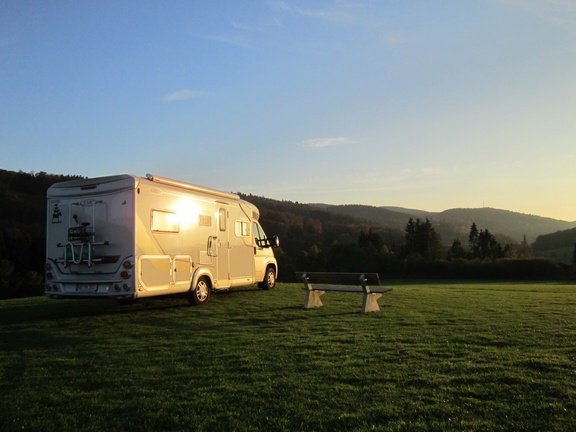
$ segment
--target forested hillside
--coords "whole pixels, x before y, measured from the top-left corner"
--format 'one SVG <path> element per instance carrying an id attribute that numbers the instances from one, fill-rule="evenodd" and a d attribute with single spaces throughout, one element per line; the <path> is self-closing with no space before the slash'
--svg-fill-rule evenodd
<path id="1" fill-rule="evenodd" d="M 456 209 L 438 213 L 350 205 L 346 206 L 311 205 L 240 194 L 242 197 L 255 204 L 260 210 L 262 224 L 268 235 L 280 235 L 281 247 L 275 251 L 279 262 L 279 280 L 293 281 L 295 271 L 368 271 L 381 273 L 381 277 L 525 279 L 563 279 L 573 276 L 576 238 L 576 228 L 555 232 L 570 223 L 492 209 Z M 46 191 L 51 184 L 76 178 L 81 176 L 0 171 L 0 298 L 43 294 L 43 266 L 45 258 Z M 527 234 L 539 236 L 533 246 L 526 241 Z M 539 254 L 553 259 L 538 259 Z"/>
<path id="2" fill-rule="evenodd" d="M 315 270 L 336 269 L 340 267 L 340 271 L 351 271 L 351 268 L 365 268 L 367 260 L 358 248 L 358 244 L 361 233 L 377 236 L 381 245 L 386 245 L 387 250 L 392 251 L 399 249 L 404 242 L 404 234 L 403 229 L 390 228 L 378 225 L 351 215 L 344 215 L 320 207 L 286 201 L 278 201 L 256 196 L 239 194 L 245 199 L 255 204 L 261 211 L 261 223 L 268 235 L 278 235 L 281 240 L 281 250 L 277 253 L 280 264 L 280 279 L 291 279 L 296 270 Z M 347 259 L 346 270 L 339 262 L 343 259 Z"/>
<path id="3" fill-rule="evenodd" d="M 567 222 L 495 209 L 456 209 L 436 214 L 422 211 L 408 211 L 404 213 L 400 210 L 357 205 L 334 206 L 322 204 L 308 205 L 290 202 L 281 202 L 251 195 L 244 198 L 255 203 L 262 211 L 262 223 L 269 234 L 279 234 L 284 255 L 278 257 L 290 276 L 293 269 L 303 270 L 355 271 L 361 268 L 398 277 L 422 276 L 426 277 L 501 278 L 547 278 L 564 277 L 569 273 L 562 263 L 538 259 L 523 232 L 535 234 L 549 229 L 575 225 Z M 420 231 L 421 239 L 410 239 L 410 230 Z M 567 267 L 573 263 L 572 258 L 562 260 Z M 476 216 L 483 224 L 473 221 Z M 493 225 L 504 232 L 494 231 Z M 519 223 L 512 222 L 516 216 Z M 519 240 L 512 239 L 515 234 Z"/>
<path id="4" fill-rule="evenodd" d="M 576 228 L 572 228 L 572 229 L 560 231 L 544 235 L 538 236 L 533 245 L 534 252 L 538 255 L 565 262 L 576 262 Z"/>
<path id="5" fill-rule="evenodd" d="M 43 292 L 43 268 L 45 257 L 46 192 L 49 186 L 54 183 L 80 177 L 78 176 L 54 175 L 43 172 L 35 173 L 13 172 L 0 169 L 0 298 L 16 297 L 39 294 Z"/>
<path id="6" fill-rule="evenodd" d="M 490 208 L 462 209 L 451 209 L 440 212 L 431 212 L 401 208 L 354 205 L 345 205 L 331 206 L 321 205 L 322 208 L 338 213 L 355 216 L 371 223 L 403 230 L 409 218 L 429 219 L 437 231 L 445 241 L 452 241 L 455 237 L 464 241 L 468 235 L 471 224 L 475 222 L 478 226 L 488 227 L 498 237 L 503 241 L 511 241 L 520 242 L 525 238 L 530 243 L 534 242 L 538 236 L 576 227 L 576 222 L 570 222 L 509 211 Z"/>

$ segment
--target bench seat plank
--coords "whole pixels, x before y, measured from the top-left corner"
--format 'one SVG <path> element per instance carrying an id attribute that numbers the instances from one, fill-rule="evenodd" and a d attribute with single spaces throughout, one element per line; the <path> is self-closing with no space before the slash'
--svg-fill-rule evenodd
<path id="1" fill-rule="evenodd" d="M 363 299 L 362 312 L 372 312 L 380 310 L 377 300 L 384 294 L 393 290 L 390 288 L 373 288 L 374 285 L 380 285 L 379 277 L 377 273 L 354 273 L 310 272 L 296 272 L 297 276 L 303 280 L 306 296 L 304 308 L 306 309 L 323 306 L 320 298 L 326 291 L 339 292 L 354 292 L 363 293 Z"/>
<path id="2" fill-rule="evenodd" d="M 357 292 L 361 293 L 364 292 L 362 287 L 349 286 L 341 285 L 325 285 L 311 284 L 313 290 L 318 290 L 338 292 Z M 393 290 L 391 288 L 378 288 L 370 287 L 370 293 L 385 293 Z M 303 290 L 307 290 L 307 288 L 303 288 Z"/>
<path id="3" fill-rule="evenodd" d="M 311 283 L 318 283 L 338 285 L 353 285 L 358 286 L 360 278 L 363 274 L 368 285 L 380 285 L 379 277 L 377 273 L 350 273 L 328 272 L 297 272 L 296 275 L 300 281 L 305 274 Z"/>

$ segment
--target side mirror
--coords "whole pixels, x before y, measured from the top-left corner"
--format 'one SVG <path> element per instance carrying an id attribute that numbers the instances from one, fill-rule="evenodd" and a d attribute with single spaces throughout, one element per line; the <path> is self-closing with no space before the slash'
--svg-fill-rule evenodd
<path id="1" fill-rule="evenodd" d="M 265 248 L 272 247 L 272 248 L 279 247 L 280 243 L 278 236 L 272 236 L 274 237 L 263 239 L 257 239 L 256 241 L 259 247 Z"/>
<path id="2" fill-rule="evenodd" d="M 280 246 L 280 240 L 278 236 L 274 235 L 270 240 L 269 238 L 269 242 L 271 246 L 271 247 L 275 248 Z"/>

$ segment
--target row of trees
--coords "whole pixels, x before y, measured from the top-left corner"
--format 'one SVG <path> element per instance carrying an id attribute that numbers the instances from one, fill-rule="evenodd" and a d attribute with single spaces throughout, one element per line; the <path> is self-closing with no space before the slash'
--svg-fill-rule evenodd
<path id="1" fill-rule="evenodd" d="M 360 233 L 355 243 L 337 241 L 323 248 L 315 244 L 298 254 L 296 261 L 281 255 L 282 269 L 291 269 L 314 271 L 364 271 L 377 272 L 386 277 L 466 278 L 483 279 L 562 279 L 574 276 L 575 267 L 544 259 L 535 259 L 531 249 L 525 238 L 520 244 L 509 243 L 502 246 L 488 229 L 479 230 L 474 222 L 470 229 L 467 247 L 455 238 L 447 253 L 440 237 L 429 220 L 409 219 L 405 229 L 403 242 L 399 244 L 388 244 L 381 235 L 369 228 Z M 576 265 L 576 247 L 574 264 Z"/>
<path id="2" fill-rule="evenodd" d="M 525 236 L 520 244 L 510 243 L 503 246 L 497 241 L 495 236 L 487 229 L 478 230 L 477 224 L 473 222 L 470 228 L 468 239 L 468 248 L 465 247 L 459 239 L 454 239 L 444 258 L 448 260 L 463 259 L 493 260 L 505 258 L 514 259 L 528 259 L 535 258 L 532 249 L 526 240 Z M 401 257 L 406 258 L 413 254 L 429 260 L 437 260 L 442 258 L 443 252 L 441 239 L 428 219 L 424 221 L 409 219 L 405 231 L 405 244 L 401 250 Z"/>

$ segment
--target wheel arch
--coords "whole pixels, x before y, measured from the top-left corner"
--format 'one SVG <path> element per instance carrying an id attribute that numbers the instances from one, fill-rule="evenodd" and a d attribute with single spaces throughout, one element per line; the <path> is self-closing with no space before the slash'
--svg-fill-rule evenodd
<path id="1" fill-rule="evenodd" d="M 275 288 L 277 279 L 277 266 L 274 265 L 274 263 L 268 263 L 265 270 L 264 275 L 264 279 L 256 284 L 261 288 L 267 290 Z M 271 272 L 272 276 L 269 276 Z"/>
<path id="2" fill-rule="evenodd" d="M 275 272 L 276 278 L 278 277 L 278 266 L 277 262 L 275 258 L 271 258 L 273 259 L 266 260 L 265 265 L 265 270 L 264 274 L 266 275 L 267 270 L 271 267 L 273 268 Z"/>
<path id="3" fill-rule="evenodd" d="M 205 268 L 199 268 L 194 272 L 189 289 L 189 291 L 192 291 L 196 286 L 198 282 L 201 278 L 205 278 L 208 282 L 210 289 L 213 290 L 214 288 L 214 284 L 212 272 L 209 269 Z"/>

